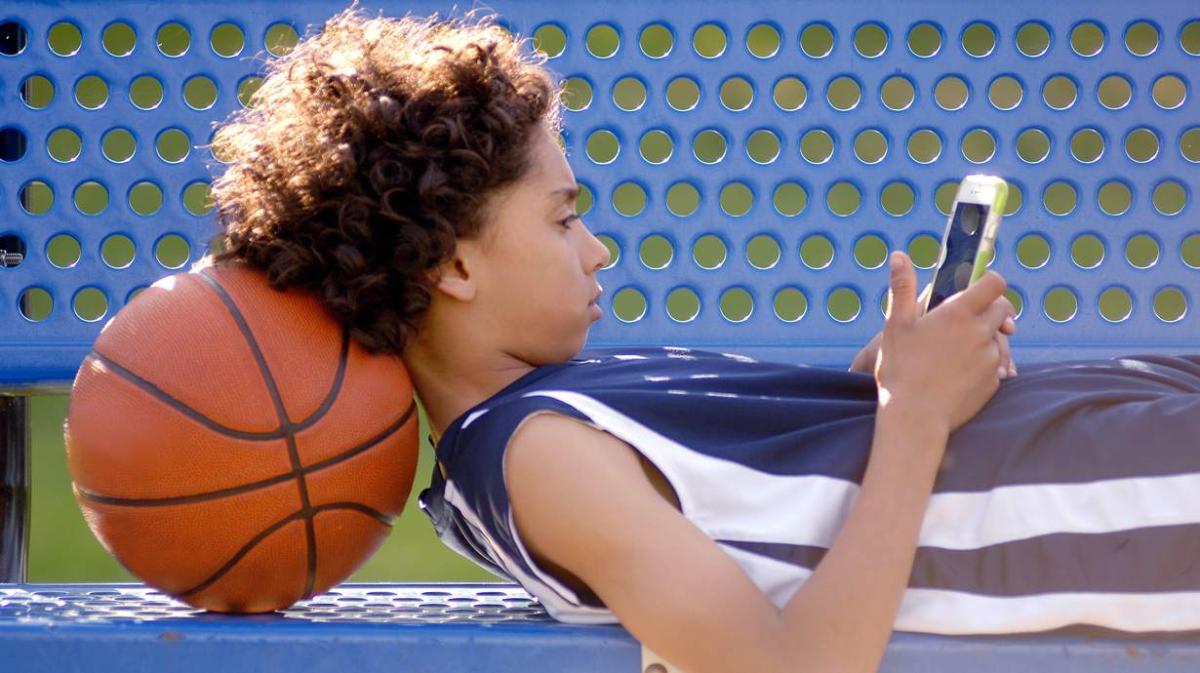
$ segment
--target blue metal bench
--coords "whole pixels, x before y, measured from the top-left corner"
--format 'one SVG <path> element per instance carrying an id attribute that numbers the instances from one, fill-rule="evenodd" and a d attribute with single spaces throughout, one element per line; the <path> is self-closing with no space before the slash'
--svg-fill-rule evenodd
<path id="1" fill-rule="evenodd" d="M 568 86 L 565 146 L 585 195 L 580 209 L 615 254 L 602 276 L 607 317 L 593 327 L 589 344 L 684 344 L 733 350 L 766 359 L 843 367 L 882 325 L 887 251 L 902 246 L 928 277 L 956 180 L 973 171 L 1002 175 L 1017 189 L 992 265 L 1008 279 L 1021 330 L 1013 345 L 1016 362 L 1150 352 L 1196 352 L 1200 330 L 1191 306 L 1200 275 L 1200 229 L 1194 204 L 1200 173 L 1200 110 L 1194 88 L 1200 59 L 1200 7 L 1180 0 L 1004 3 L 758 0 L 754 3 L 496 0 L 490 4 L 513 31 L 534 36 Z M 348 584 L 273 615 L 225 616 L 197 612 L 139 584 L 25 584 L 28 468 L 25 394 L 65 391 L 99 329 L 137 290 L 201 257 L 215 225 L 205 203 L 211 126 L 252 94 L 257 61 L 344 7 L 344 2 L 147 3 L 28 0 L 0 9 L 0 373 L 3 450 L 0 484 L 0 662 L 5 670 L 240 670 L 357 671 L 664 671 L 623 628 L 555 623 L 521 588 L 510 584 Z M 1123 634 L 1069 630 L 1025 637 L 894 636 L 882 670 L 1194 671 L 1200 669 L 1200 648 L 1193 634 Z M 421 1 L 372 5 L 390 15 L 449 10 L 449 3 Z"/>

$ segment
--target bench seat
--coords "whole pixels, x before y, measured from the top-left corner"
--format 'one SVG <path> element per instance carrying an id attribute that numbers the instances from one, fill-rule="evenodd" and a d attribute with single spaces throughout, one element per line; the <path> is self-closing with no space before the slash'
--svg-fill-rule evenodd
<path id="1" fill-rule="evenodd" d="M 616 625 L 575 625 L 555 621 L 519 585 L 499 583 L 348 583 L 286 609 L 259 615 L 223 615 L 197 610 L 139 583 L 76 584 L 0 583 L 0 661 L 7 672 L 33 673 L 93 670 L 198 673 L 247 671 L 389 673 L 403 672 L 472 673 L 501 670 L 535 673 L 666 673 L 625 629 Z M 951 637 L 895 632 L 880 673 L 967 671 L 974 673 L 1054 672 L 1058 673 L 1193 672 L 1200 670 L 1200 639 L 1174 635 L 1104 636 L 1063 632 L 1014 638 L 990 636 Z"/>

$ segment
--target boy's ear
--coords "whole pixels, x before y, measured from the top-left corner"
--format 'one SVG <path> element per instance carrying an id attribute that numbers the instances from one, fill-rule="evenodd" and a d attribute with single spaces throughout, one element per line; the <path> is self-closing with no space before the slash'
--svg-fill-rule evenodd
<path id="1" fill-rule="evenodd" d="M 475 281 L 468 268 L 469 263 L 456 252 L 452 258 L 435 269 L 429 272 L 428 276 L 432 282 L 432 287 L 442 293 L 460 301 L 469 301 L 474 298 L 476 290 Z"/>

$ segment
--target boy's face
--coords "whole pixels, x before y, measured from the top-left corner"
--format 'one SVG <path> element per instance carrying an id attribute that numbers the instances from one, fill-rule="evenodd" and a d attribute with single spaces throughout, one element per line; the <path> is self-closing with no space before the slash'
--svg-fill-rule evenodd
<path id="1" fill-rule="evenodd" d="M 600 317 L 599 309 L 591 303 L 601 290 L 595 274 L 610 261 L 610 252 L 575 215 L 577 183 L 565 157 L 550 131 L 533 133 L 530 170 L 523 178 L 495 195 L 489 202 L 490 219 L 478 240 L 460 240 L 456 254 L 463 257 L 469 273 L 460 281 L 470 284 L 469 301 L 458 304 L 469 314 L 469 325 L 507 352 L 533 364 L 564 361 L 575 355 L 584 345 L 590 324 Z"/>

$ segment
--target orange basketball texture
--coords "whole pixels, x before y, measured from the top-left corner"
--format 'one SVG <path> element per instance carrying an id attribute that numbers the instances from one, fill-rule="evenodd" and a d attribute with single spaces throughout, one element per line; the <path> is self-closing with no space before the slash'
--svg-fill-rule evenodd
<path id="1" fill-rule="evenodd" d="M 241 264 L 205 267 L 163 278 L 137 296 L 104 327 L 75 377 L 65 427 L 68 464 L 75 496 L 92 531 L 117 560 L 145 583 L 196 607 L 222 612 L 262 612 L 284 607 L 333 587 L 368 559 L 384 541 L 410 494 L 418 456 L 418 421 L 410 377 L 398 356 L 367 353 L 309 292 L 271 290 L 264 275 Z"/>

